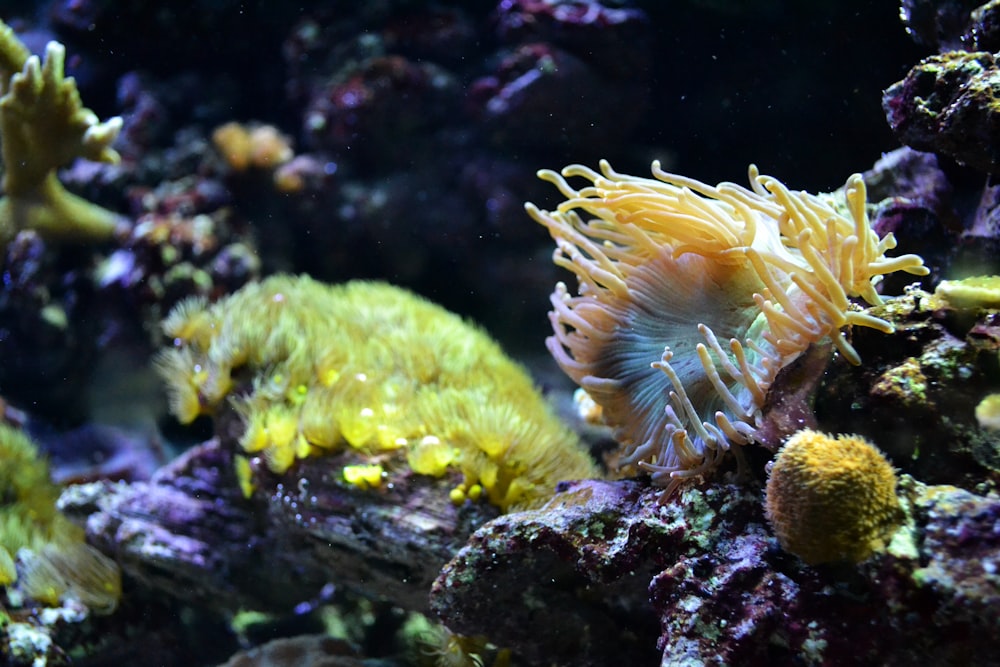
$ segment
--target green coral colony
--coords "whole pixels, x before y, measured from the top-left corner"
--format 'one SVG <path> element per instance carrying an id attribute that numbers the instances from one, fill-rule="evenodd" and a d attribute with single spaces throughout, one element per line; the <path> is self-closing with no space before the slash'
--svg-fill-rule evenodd
<path id="1" fill-rule="evenodd" d="M 403 449 L 413 472 L 441 477 L 450 469 L 460 470 L 464 481 L 451 492 L 455 501 L 482 496 L 504 510 L 537 505 L 550 495 L 559 479 L 594 477 L 598 471 L 574 434 L 556 417 L 523 368 L 505 356 L 496 342 L 452 313 L 405 290 L 381 283 L 359 281 L 330 286 L 305 277 L 279 275 L 246 287 L 213 305 L 198 299 L 180 303 L 164 322 L 164 330 L 174 344 L 158 356 L 157 365 L 167 384 L 172 413 L 185 424 L 204 414 L 214 414 L 227 400 L 243 418 L 242 450 L 282 474 L 300 459 L 348 447 L 372 453 Z M 375 465 L 344 469 L 345 479 L 363 486 L 378 485 L 381 470 Z M 244 457 L 238 465 L 247 493 L 252 491 L 250 467 Z"/>
<path id="2" fill-rule="evenodd" d="M 74 597 L 95 611 L 112 611 L 117 604 L 121 591 L 121 575 L 116 563 L 85 543 L 83 530 L 69 520 L 55 508 L 60 489 L 50 481 L 48 466 L 28 437 L 13 427 L 0 423 L 0 486 L 5 492 L 4 502 L 0 509 L 0 585 L 7 587 L 9 600 L 14 586 L 18 592 L 41 602 L 54 605 L 67 595 Z"/>

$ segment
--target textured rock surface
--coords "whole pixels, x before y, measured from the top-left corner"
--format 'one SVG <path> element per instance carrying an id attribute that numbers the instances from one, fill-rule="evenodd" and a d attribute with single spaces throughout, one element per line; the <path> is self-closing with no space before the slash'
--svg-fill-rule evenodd
<path id="1" fill-rule="evenodd" d="M 468 635 L 484 634 L 500 645 L 508 646 L 527 664 L 652 664 L 655 660 L 655 617 L 644 590 L 677 535 L 660 519 L 655 497 L 636 482 L 607 483 L 583 482 L 560 494 L 547 509 L 503 516 L 478 531 L 436 580 L 431 593 L 432 608 L 453 631 Z"/>
<path id="2" fill-rule="evenodd" d="M 978 427 L 973 410 L 984 395 L 996 390 L 1000 376 L 1000 318 L 997 312 L 956 309 L 920 290 L 912 290 L 906 295 L 874 311 L 894 324 L 896 331 L 888 336 L 855 331 L 854 342 L 865 363 L 854 367 L 839 359 L 830 365 L 816 396 L 815 407 L 820 427 L 866 436 L 885 451 L 895 466 L 926 483 L 952 483 L 970 489 L 995 479 L 1000 471 L 1000 436 Z"/>
<path id="3" fill-rule="evenodd" d="M 780 551 L 764 525 L 758 490 L 751 487 L 724 484 L 704 489 L 689 489 L 664 506 L 655 502 L 656 493 L 637 482 L 582 482 L 569 484 L 547 509 L 505 516 L 483 527 L 444 570 L 432 589 L 432 607 L 458 632 L 489 634 L 496 642 L 509 645 L 526 664 L 655 664 L 649 653 L 649 619 L 660 618 L 662 665 L 757 664 L 768 659 L 773 664 L 919 664 L 928 657 L 939 664 L 964 664 L 971 660 L 994 660 L 1000 623 L 996 614 L 1000 582 L 995 566 L 1000 554 L 1000 537 L 993 527 L 1000 516 L 1000 501 L 951 487 L 926 487 L 907 479 L 900 493 L 910 516 L 890 548 L 857 567 L 843 565 L 809 568 Z M 598 636 L 614 638 L 608 645 L 597 641 Z"/>
<path id="4" fill-rule="evenodd" d="M 157 473 L 150 481 L 131 484 L 98 483 L 72 488 L 60 500 L 67 513 L 86 519 L 89 538 L 106 552 L 115 554 L 126 573 L 144 587 L 181 600 L 228 612 L 242 607 L 290 611 L 299 603 L 316 598 L 328 582 L 377 598 L 385 598 L 402 607 L 419 610 L 427 607 L 426 591 L 439 570 L 464 541 L 473 528 L 496 513 L 485 505 L 468 505 L 457 509 L 448 499 L 448 478 L 437 479 L 412 475 L 394 486 L 378 491 L 364 491 L 343 482 L 338 471 L 345 461 L 337 455 L 303 463 L 282 481 L 258 490 L 252 500 L 243 499 L 232 471 L 231 454 L 212 442 L 198 447 Z"/>
<path id="5" fill-rule="evenodd" d="M 994 92 L 1000 81 L 1000 76 L 994 56 L 988 52 L 971 52 L 957 51 L 929 57 L 914 67 L 905 78 L 889 87 L 883 95 L 883 107 L 890 125 L 900 141 L 916 149 L 930 151 L 949 156 L 960 163 L 979 170 L 994 173 L 1000 169 L 1000 156 L 996 148 L 1000 143 L 1000 112 Z"/>

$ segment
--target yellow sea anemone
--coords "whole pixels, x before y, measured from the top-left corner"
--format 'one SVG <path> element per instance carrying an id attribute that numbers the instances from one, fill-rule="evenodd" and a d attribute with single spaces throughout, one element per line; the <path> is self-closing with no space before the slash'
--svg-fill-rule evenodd
<path id="1" fill-rule="evenodd" d="M 554 335 L 546 343 L 557 362 L 596 402 L 626 448 L 624 461 L 652 472 L 653 482 L 668 488 L 713 469 L 730 445 L 752 442 L 768 391 L 777 373 L 804 352 L 810 344 L 829 337 L 847 360 L 859 364 L 860 358 L 843 333 L 846 326 L 859 325 L 890 332 L 891 324 L 861 311 L 850 300 L 858 296 L 873 305 L 882 302 L 875 287 L 883 274 L 901 270 L 920 276 L 928 272 L 917 255 L 887 258 L 884 253 L 896 246 L 892 233 L 880 239 L 870 226 L 865 207 L 865 184 L 857 173 L 848 179 L 842 206 L 831 198 L 789 191 L 782 183 L 749 167 L 751 190 L 728 182 L 714 186 L 663 171 L 657 161 L 652 164 L 653 179 L 619 174 L 602 160 L 599 173 L 582 165 L 570 165 L 560 172 L 540 170 L 539 177 L 555 184 L 566 199 L 555 211 L 544 211 L 529 203 L 526 211 L 548 229 L 556 243 L 554 262 L 576 274 L 580 290 L 574 297 L 561 282 L 551 297 Z M 580 176 L 591 184 L 577 191 L 566 179 Z"/>

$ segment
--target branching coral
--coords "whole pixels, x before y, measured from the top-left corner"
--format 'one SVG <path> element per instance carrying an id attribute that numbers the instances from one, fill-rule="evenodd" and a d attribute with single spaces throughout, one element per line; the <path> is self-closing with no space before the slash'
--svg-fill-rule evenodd
<path id="1" fill-rule="evenodd" d="M 805 351 L 810 344 L 829 337 L 843 356 L 853 363 L 861 362 L 843 330 L 853 324 L 890 332 L 891 324 L 861 311 L 850 300 L 858 296 L 873 305 L 882 302 L 875 288 L 882 274 L 901 270 L 921 276 L 927 272 L 918 256 L 885 257 L 896 244 L 892 234 L 880 239 L 868 225 L 865 184 L 857 174 L 847 181 L 843 206 L 831 198 L 789 191 L 782 183 L 750 167 L 751 190 L 728 182 L 713 186 L 663 171 L 657 161 L 652 166 L 653 179 L 619 174 L 602 160 L 600 173 L 579 164 L 557 173 L 543 169 L 538 176 L 555 184 L 566 199 L 555 211 L 542 211 L 530 203 L 525 206 L 533 219 L 546 226 L 556 243 L 555 263 L 577 274 L 580 294 L 573 297 L 561 282 L 551 298 L 554 333 L 546 343 L 561 368 L 592 396 L 626 448 L 625 464 L 636 464 L 652 473 L 653 481 L 670 489 L 715 467 L 731 443 L 746 444 L 754 439 L 756 425 L 776 374 Z M 580 176 L 591 184 L 578 190 L 566 180 Z"/>
<path id="2" fill-rule="evenodd" d="M 767 485 L 765 506 L 767 517 L 782 547 L 811 564 L 841 560 L 862 561 L 883 545 L 903 518 L 896 494 L 896 473 L 882 453 L 863 438 L 842 435 L 835 437 L 807 429 L 797 433 L 786 442 L 771 466 Z"/>
<path id="3" fill-rule="evenodd" d="M 450 469 L 459 469 L 465 480 L 453 493 L 456 500 L 482 493 L 502 510 L 536 504 L 551 493 L 557 480 L 595 476 L 595 467 L 574 436 L 550 410 L 522 368 L 507 358 L 493 340 L 455 315 L 404 290 L 380 283 L 356 282 L 331 287 L 304 277 L 276 276 L 244 288 L 213 306 L 194 300 L 180 304 L 163 323 L 174 347 L 161 353 L 158 364 L 171 396 L 171 410 L 183 423 L 214 412 L 229 399 L 243 419 L 242 448 L 249 456 L 260 457 L 273 472 L 284 473 L 298 459 L 350 446 L 373 454 L 405 448 L 410 467 L 417 473 L 440 476 Z M 368 467 L 345 470 L 349 483 L 378 486 Z M 243 477 L 251 470 L 242 459 Z"/>
<path id="4" fill-rule="evenodd" d="M 82 529 L 69 521 L 55 506 L 60 490 L 50 481 L 48 467 L 40 457 L 33 443 L 22 432 L 0 423 L 0 489 L 3 493 L 4 503 L 0 510 L 0 585 L 11 585 L 16 581 L 19 589 L 30 597 L 48 604 L 56 604 L 63 595 L 71 594 L 96 611 L 110 611 L 116 607 L 121 591 L 120 572 L 116 563 L 85 543 Z M 18 566 L 14 568 L 13 556 L 17 556 Z"/>
<path id="5" fill-rule="evenodd" d="M 55 170 L 78 157 L 104 162 L 117 162 L 118 155 L 111 146 L 122 126 L 122 120 L 116 117 L 102 123 L 91 110 L 83 107 L 73 78 L 64 76 L 65 47 L 53 41 L 47 45 L 44 62 L 29 53 L 7 25 L 0 21 L 0 134 L 4 167 L 3 188 L 5 195 L 0 201 L 0 246 L 5 245 L 19 229 L 31 228 L 50 238 L 77 240 L 108 238 L 120 220 L 115 214 L 66 191 L 56 178 Z"/>

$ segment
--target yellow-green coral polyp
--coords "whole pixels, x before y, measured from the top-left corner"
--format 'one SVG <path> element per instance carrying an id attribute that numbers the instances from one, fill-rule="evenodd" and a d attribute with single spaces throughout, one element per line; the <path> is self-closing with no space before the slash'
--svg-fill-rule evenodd
<path id="1" fill-rule="evenodd" d="M 306 277 L 276 276 L 245 288 L 212 306 L 197 300 L 180 305 L 163 323 L 173 346 L 161 354 L 157 363 L 168 385 L 173 413 L 186 423 L 203 414 L 213 414 L 229 400 L 245 423 L 239 444 L 245 453 L 259 456 L 273 472 L 284 473 L 299 459 L 349 446 L 370 454 L 403 448 L 414 472 L 439 476 L 454 468 L 462 474 L 464 489 L 480 484 L 489 500 L 504 510 L 538 503 L 550 494 L 557 480 L 596 475 L 592 461 L 536 391 L 528 374 L 484 333 L 448 311 L 405 290 L 381 283 L 358 281 L 332 287 Z"/>
<path id="2" fill-rule="evenodd" d="M 26 595 L 40 602 L 56 605 L 65 594 L 73 596 L 95 611 L 109 612 L 116 607 L 121 592 L 121 575 L 117 564 L 84 542 L 84 532 L 55 508 L 60 489 L 50 481 L 48 467 L 29 438 L 16 429 L 0 423 L 0 486 L 4 491 L 4 502 L 0 508 L 0 585 L 16 585 Z"/>
<path id="3" fill-rule="evenodd" d="M 985 275 L 970 277 L 959 280 L 942 280 L 935 289 L 935 296 L 942 298 L 954 306 L 962 308 L 1000 308 L 1000 275 Z"/>

